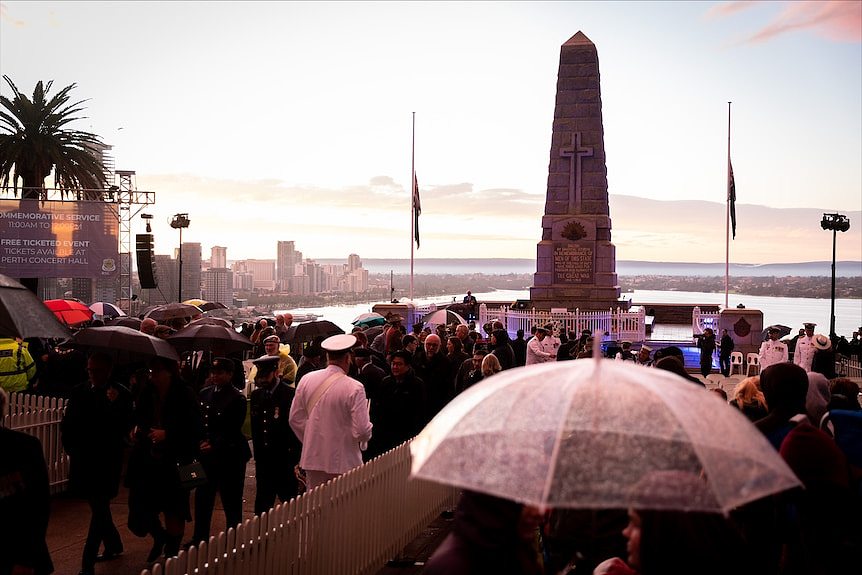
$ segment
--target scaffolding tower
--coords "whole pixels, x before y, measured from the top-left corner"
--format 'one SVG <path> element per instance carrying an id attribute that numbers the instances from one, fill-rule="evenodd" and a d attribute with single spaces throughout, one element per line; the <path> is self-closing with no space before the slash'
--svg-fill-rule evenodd
<path id="1" fill-rule="evenodd" d="M 97 190 L 75 190 L 73 194 L 66 190 L 55 188 L 39 188 L 39 200 L 44 201 L 71 202 L 79 203 L 86 202 L 94 202 L 108 205 L 118 222 L 118 235 L 120 267 L 120 273 L 117 279 L 118 291 L 122 296 L 118 298 L 117 305 L 126 313 L 132 313 L 132 241 L 131 220 L 148 206 L 155 203 L 155 192 L 136 190 L 135 171 L 117 169 L 116 174 L 119 178 L 119 185 L 110 185 L 107 189 Z M 18 199 L 22 190 L 11 187 L 0 188 L 0 199 Z"/>

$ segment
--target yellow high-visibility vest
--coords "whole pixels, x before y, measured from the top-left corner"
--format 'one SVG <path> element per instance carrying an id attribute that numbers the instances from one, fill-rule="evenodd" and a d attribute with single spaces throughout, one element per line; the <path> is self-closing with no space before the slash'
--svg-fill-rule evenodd
<path id="1" fill-rule="evenodd" d="M 2 338 L 0 342 L 0 387 L 9 392 L 19 392 L 27 389 L 29 382 L 36 376 L 36 368 L 35 363 L 28 349 L 28 343 L 14 339 Z"/>

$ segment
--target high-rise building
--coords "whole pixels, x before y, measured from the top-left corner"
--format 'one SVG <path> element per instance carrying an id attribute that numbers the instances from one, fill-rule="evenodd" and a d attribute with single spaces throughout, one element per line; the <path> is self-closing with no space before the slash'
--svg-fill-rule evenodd
<path id="1" fill-rule="evenodd" d="M 220 246 L 213 246 L 211 249 L 210 268 L 216 268 L 218 269 L 227 268 L 227 259 L 226 254 L 227 248 Z"/>
<path id="2" fill-rule="evenodd" d="M 277 241 L 277 286 L 280 291 L 289 291 L 290 278 L 294 276 L 296 263 L 301 263 L 302 253 L 295 251 L 295 241 Z"/>
<path id="3" fill-rule="evenodd" d="M 155 254 L 154 259 L 154 263 L 158 280 L 158 287 L 153 289 L 141 289 L 141 299 L 148 305 L 162 304 L 179 301 L 177 296 L 178 284 L 178 264 L 176 260 L 169 255 L 163 254 Z"/>
<path id="4" fill-rule="evenodd" d="M 231 270 L 226 268 L 211 268 L 202 272 L 203 286 L 203 297 L 208 301 L 220 302 L 229 305 L 233 300 L 233 280 Z"/>
<path id="5" fill-rule="evenodd" d="M 202 256 L 201 249 L 201 244 L 196 242 L 184 242 L 182 245 L 182 294 L 180 294 L 180 301 L 184 301 L 190 299 L 199 299 L 201 295 L 201 260 Z"/>
<path id="6" fill-rule="evenodd" d="M 351 254 L 348 256 L 347 267 L 347 271 L 348 273 L 360 268 L 362 268 L 362 262 L 358 254 Z"/>
<path id="7" fill-rule="evenodd" d="M 251 289 L 257 291 L 274 291 L 276 287 L 276 260 L 267 260 L 249 259 L 234 262 L 233 269 L 235 276 L 238 274 L 250 274 L 253 280 Z"/>

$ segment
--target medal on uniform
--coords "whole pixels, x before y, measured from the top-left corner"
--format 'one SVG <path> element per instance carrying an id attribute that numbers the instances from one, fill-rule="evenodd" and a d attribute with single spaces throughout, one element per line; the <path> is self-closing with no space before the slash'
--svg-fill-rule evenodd
<path id="1" fill-rule="evenodd" d="M 273 414 L 274 419 L 278 419 L 280 414 L 279 408 L 277 405 L 274 410 L 274 416 Z"/>

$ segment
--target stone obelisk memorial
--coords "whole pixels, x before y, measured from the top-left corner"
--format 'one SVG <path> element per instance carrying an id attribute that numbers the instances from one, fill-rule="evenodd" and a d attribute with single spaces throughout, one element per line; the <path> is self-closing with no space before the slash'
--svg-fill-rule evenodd
<path id="1" fill-rule="evenodd" d="M 615 267 L 615 248 L 611 241 L 607 176 L 605 157 L 598 59 L 596 47 L 582 32 L 578 32 L 561 47 L 545 209 L 542 221 L 542 238 L 537 247 L 537 269 L 530 292 L 532 305 L 538 309 L 562 308 L 588 310 L 606 310 L 622 305 Z"/>

